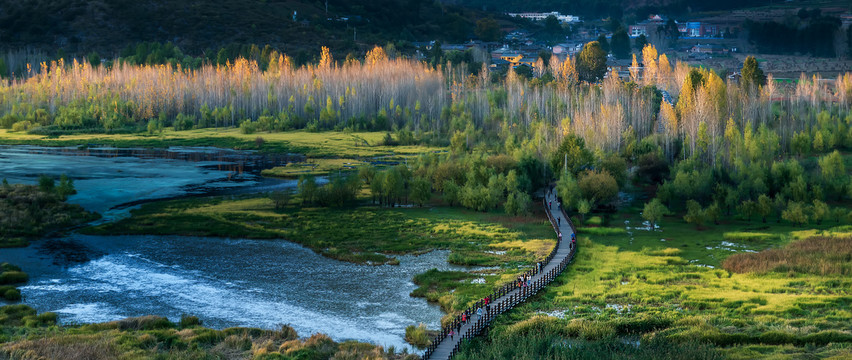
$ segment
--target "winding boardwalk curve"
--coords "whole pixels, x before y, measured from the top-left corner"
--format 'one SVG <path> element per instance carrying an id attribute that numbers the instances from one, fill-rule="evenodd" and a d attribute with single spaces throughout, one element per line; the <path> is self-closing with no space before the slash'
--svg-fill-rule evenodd
<path id="1" fill-rule="evenodd" d="M 473 305 L 465 311 L 467 320 L 463 322 L 460 314 L 451 323 L 444 327 L 427 348 L 422 358 L 426 360 L 441 359 L 451 359 L 458 351 L 463 339 L 469 339 L 478 334 L 490 324 L 494 317 L 513 308 L 535 294 L 561 273 L 573 258 L 576 251 L 576 244 L 572 243 L 572 235 L 575 234 L 575 229 L 566 213 L 557 206 L 558 201 L 554 191 L 546 193 L 543 203 L 547 215 L 556 233 L 562 235 L 554 248 L 542 264 L 527 272 L 530 278 L 528 287 L 517 281 L 506 285 L 492 293 L 488 298 L 492 299 L 487 303 L 482 300 Z M 476 310 L 482 308 L 482 315 L 478 315 Z"/>

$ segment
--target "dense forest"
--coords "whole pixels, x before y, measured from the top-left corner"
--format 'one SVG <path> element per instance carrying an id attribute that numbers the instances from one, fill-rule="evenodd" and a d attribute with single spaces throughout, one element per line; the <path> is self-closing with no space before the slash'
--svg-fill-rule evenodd
<path id="1" fill-rule="evenodd" d="M 386 193 L 387 188 L 374 188 L 378 201 L 393 204 L 406 197 L 418 175 L 432 189 L 450 197 L 447 201 L 483 211 L 503 204 L 514 193 L 514 201 L 535 189 L 532 179 L 549 174 L 559 178 L 568 205 L 581 213 L 612 206 L 619 187 L 625 183 L 627 166 L 638 166 L 638 178 L 658 186 L 657 199 L 674 211 L 688 211 L 698 224 L 735 212 L 746 216 L 775 214 L 796 224 L 848 216 L 831 210 L 829 203 L 849 197 L 850 188 L 842 159 L 834 150 L 852 147 L 852 118 L 849 113 L 852 97 L 852 74 L 839 75 L 830 88 L 821 79 L 801 77 L 795 86 L 783 86 L 763 74 L 752 57 L 746 63 L 740 84 L 720 78 L 715 72 L 672 61 L 649 45 L 642 50 L 643 72 L 634 71 L 627 82 L 599 71 L 602 52 L 594 41 L 576 58 L 552 59 L 530 80 L 511 71 L 504 78 L 492 76 L 484 66 L 473 74 L 465 64 L 418 62 L 389 56 L 386 50 L 377 46 L 363 59 L 336 60 L 326 47 L 319 62 L 296 68 L 288 56 L 271 52 L 266 66 L 244 59 L 189 70 L 169 65 L 133 65 L 124 63 L 108 68 L 83 62 L 42 64 L 29 77 L 0 86 L 0 127 L 49 135 L 85 132 L 157 131 L 170 126 L 179 131 L 196 128 L 239 127 L 246 133 L 294 130 L 387 131 L 394 134 L 387 143 L 449 145 L 453 155 L 432 159 L 427 156 L 414 174 L 391 174 L 403 193 Z M 344 204 L 347 196 L 322 202 Z M 330 181 L 345 190 L 348 180 Z M 465 177 L 460 169 L 480 169 Z M 497 187 L 507 191 L 493 194 L 486 190 Z M 677 101 L 662 100 L 662 90 Z M 507 154 L 506 159 L 491 158 L 489 154 Z M 512 172 L 512 187 L 504 187 Z"/>
<path id="2" fill-rule="evenodd" d="M 124 47 L 117 60 L 104 62 L 97 56 L 15 64 L 16 76 L 0 78 L 0 128 L 9 136 L 27 133 L 51 138 L 71 134 L 147 133 L 146 138 L 157 139 L 166 131 L 173 139 L 200 130 L 249 134 L 260 151 L 266 150 L 264 136 L 291 130 L 304 134 L 331 130 L 352 134 L 360 146 L 426 145 L 434 147 L 395 165 L 366 165 L 329 175 L 325 183 L 305 174 L 298 180 L 298 196 L 283 191 L 269 194 L 276 211 L 296 199 L 312 208 L 351 208 L 371 200 L 381 208 L 437 202 L 481 212 L 503 211 L 514 220 L 534 213 L 534 193 L 554 181 L 564 206 L 581 225 L 590 217 L 618 211 L 624 196 L 635 196 L 649 229 L 675 217 L 700 230 L 724 221 L 773 223 L 790 228 L 827 223 L 840 225 L 852 222 L 848 150 L 852 147 L 852 72 L 830 79 L 801 75 L 796 82 L 779 82 L 763 72 L 754 56 L 745 60 L 738 79 L 672 59 L 646 44 L 624 80 L 615 72 L 607 74 L 606 53 L 599 42 L 589 42 L 575 58 L 541 57 L 535 69 L 493 73 L 470 52 L 442 52 L 437 45 L 424 62 L 402 57 L 394 44 L 374 47 L 363 56 L 340 56 L 322 46 L 315 61 L 301 62 L 271 46 L 229 46 L 202 57 L 185 56 L 176 44 L 149 42 Z M 848 317 L 831 315 L 818 325 L 769 333 L 763 312 L 752 312 L 701 324 L 702 332 L 680 331 L 667 319 L 587 326 L 580 320 L 565 328 L 569 333 L 544 333 L 541 344 L 553 345 L 556 335 L 597 339 L 586 335 L 609 326 L 614 334 L 668 330 L 667 341 L 650 344 L 658 351 L 684 353 L 686 357 L 711 352 L 705 343 L 721 347 L 752 342 L 809 347 L 813 344 L 850 343 L 845 329 Z M 263 335 L 266 345 L 256 347 L 250 336 L 200 329 L 192 335 L 210 334 L 205 346 L 166 340 L 198 352 L 220 343 L 238 341 L 243 350 L 280 351 L 302 346 L 302 342 L 280 343 L 296 336 L 285 328 L 279 333 Z M 3 185 L 0 198 L 7 198 L 8 229 L 23 223 L 17 217 L 39 217 L 46 225 L 67 224 L 67 218 L 16 204 L 37 194 L 36 187 Z M 40 320 L 29 307 L 6 307 L 8 327 L 31 322 L 34 329 L 55 322 L 54 314 Z M 67 179 L 56 188 L 51 179 L 43 179 L 36 199 L 45 205 L 71 193 Z M 706 309 L 707 304 L 691 302 L 677 291 L 663 301 L 682 304 L 689 311 Z M 381 131 L 386 135 L 380 144 L 356 139 L 357 131 Z M 757 261 L 748 257 L 732 257 L 726 268 L 751 268 Z M 151 334 L 126 346 L 160 351 Z M 198 326 L 195 321 L 177 325 L 156 317 L 156 330 Z M 150 331 L 114 323 L 83 328 L 96 333 L 114 326 L 133 331 Z M 734 272 L 706 269 L 708 276 L 725 282 Z M 686 261 L 653 260 L 674 269 L 686 269 Z M 334 346 L 321 337 L 329 357 L 351 345 Z M 505 346 L 537 352 L 512 336 Z M 685 289 L 702 277 L 680 275 Z M 746 316 L 751 325 L 737 328 L 728 325 Z M 758 328 L 768 336 L 747 337 L 748 328 Z M 314 354 L 318 340 L 306 340 L 303 347 Z M 595 271 L 595 266 L 572 267 L 583 273 Z M 724 239 L 757 235 L 731 232 Z M 461 259 L 449 260 L 474 266 L 478 260 Z M 651 293 L 637 292 L 634 299 L 647 299 Z M 681 249 L 665 249 L 662 254 L 677 254 Z M 798 321 L 801 311 L 785 314 Z M 610 278 L 619 284 L 627 275 Z M 602 237 L 607 228 L 594 227 Z M 795 247 L 779 251 L 803 252 Z M 848 266 L 837 266 L 847 276 Z M 595 282 L 606 280 L 595 273 Z M 747 300 L 767 304 L 766 299 Z M 676 326 L 696 327 L 690 322 Z"/>
<path id="3" fill-rule="evenodd" d="M 367 2 L 290 0 L 264 1 L 257 0 L 245 1 L 203 0 L 161 1 L 156 0 L 95 2 L 78 0 L 38 0 L 24 3 L 6 2 L 0 9 L 0 47 L 47 49 L 71 53 L 96 51 L 108 58 L 125 46 L 142 42 L 171 42 L 193 55 L 213 51 L 231 43 L 246 44 L 253 43 L 270 44 L 295 56 L 298 51 L 316 52 L 315 44 L 321 43 L 339 52 L 358 50 L 358 43 L 386 43 L 390 41 L 434 39 L 461 41 L 473 35 L 475 19 L 487 15 L 475 10 L 423 0 L 384 0 Z"/>
<path id="4" fill-rule="evenodd" d="M 570 14 L 585 17 L 602 18 L 611 16 L 618 19 L 627 14 L 634 14 L 639 18 L 645 18 L 649 14 L 660 13 L 675 14 L 684 14 L 691 11 L 705 11 L 728 10 L 771 4 L 770 0 L 747 0 L 743 1 L 725 0 L 711 2 L 698 0 L 632 1 L 606 1 L 602 0 L 586 1 L 575 0 L 569 1 L 548 0 L 531 3 L 527 1 L 512 0 L 496 2 L 485 0 L 459 0 L 455 2 L 476 8 L 484 8 L 499 11 L 559 11 L 565 14 Z"/>
<path id="5" fill-rule="evenodd" d="M 840 19 L 828 16 L 822 16 L 818 8 L 812 11 L 801 9 L 794 21 L 778 22 L 773 21 L 763 22 L 746 21 L 745 25 L 749 32 L 748 40 L 764 53 L 777 54 L 808 54 L 819 57 L 833 57 L 837 56 L 835 48 L 835 39 L 841 26 Z M 840 40 L 849 40 L 852 45 L 852 38 Z"/>

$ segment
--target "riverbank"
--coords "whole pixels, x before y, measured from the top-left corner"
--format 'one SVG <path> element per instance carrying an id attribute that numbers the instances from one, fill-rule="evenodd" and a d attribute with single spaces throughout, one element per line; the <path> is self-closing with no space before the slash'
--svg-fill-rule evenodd
<path id="1" fill-rule="evenodd" d="M 245 134 L 238 128 L 211 128 L 177 131 L 172 128 L 166 128 L 156 134 L 140 133 L 102 134 L 97 133 L 65 135 L 52 137 L 0 129 L 0 145 L 28 145 L 58 147 L 77 147 L 83 149 L 91 147 L 142 148 L 197 147 L 209 147 L 225 149 L 257 151 L 263 154 L 304 154 L 305 161 L 277 164 L 263 170 L 262 176 L 282 178 L 297 178 L 302 175 L 322 176 L 343 171 L 350 171 L 359 166 L 373 162 L 384 163 L 400 163 L 420 154 L 445 151 L 444 147 L 413 145 L 386 145 L 388 132 L 347 132 L 327 131 L 321 132 L 295 131 Z"/>
<path id="2" fill-rule="evenodd" d="M 4 179 L 0 189 L 0 248 L 17 247 L 26 247 L 32 239 L 39 238 L 49 233 L 81 225 L 99 218 L 98 214 L 89 212 L 78 205 L 65 203 L 65 197 L 74 192 L 73 184 L 64 189 L 56 187 L 52 178 L 43 177 L 41 188 L 32 185 L 10 184 Z"/>
<path id="3" fill-rule="evenodd" d="M 574 262 L 561 277 L 530 302 L 495 320 L 495 326 L 487 336 L 475 339 L 464 348 L 458 359 L 488 359 L 544 357 L 571 358 L 579 351 L 590 357 L 628 357 L 636 359 L 741 359 L 789 357 L 842 358 L 852 356 L 849 351 L 852 335 L 849 331 L 851 284 L 847 266 L 840 263 L 848 251 L 849 228 L 833 221 L 805 228 L 786 223 L 751 221 L 722 216 L 718 225 L 706 225 L 699 229 L 683 221 L 680 215 L 665 217 L 656 229 L 641 219 L 638 206 L 629 206 L 614 214 L 598 214 L 602 222 L 580 229 L 580 250 Z M 784 259 L 800 258 L 801 262 L 819 262 L 819 266 L 772 265 L 765 269 L 746 265 L 780 256 Z M 796 250 L 809 243 L 836 244 L 798 254 Z"/>
<path id="4" fill-rule="evenodd" d="M 88 212 L 78 205 L 65 203 L 65 198 L 74 192 L 73 183 L 64 178 L 60 186 L 56 187 L 52 178 L 42 176 L 39 186 L 16 184 L 9 184 L 5 178 L 0 186 L 0 248 L 21 248 L 29 246 L 31 240 L 53 233 L 79 226 L 99 218 L 99 214 Z M 21 292 L 17 287 L 29 280 L 29 276 L 21 267 L 3 261 L 0 265 L 0 299 L 12 303 L 22 300 Z"/>
<path id="5" fill-rule="evenodd" d="M 79 134 L 50 137 L 42 135 L 34 135 L 23 132 L 12 132 L 6 129 L 0 129 L 0 144 L 5 145 L 74 146 L 86 146 L 95 145 L 119 147 L 143 147 L 158 148 L 174 146 L 205 146 L 243 150 L 255 150 L 272 153 L 300 153 L 312 158 L 362 158 L 391 155 L 410 155 L 443 150 L 443 148 L 414 145 L 384 145 L 385 132 L 342 132 L 330 131 L 320 132 L 296 131 L 244 134 L 237 128 L 211 128 L 177 131 L 172 128 L 166 128 L 155 134 L 141 133 L 119 134 Z"/>
<path id="6" fill-rule="evenodd" d="M 159 316 L 145 316 L 104 323 L 68 326 L 57 326 L 57 315 L 53 313 L 36 314 L 35 310 L 24 305 L 0 307 L 0 355 L 15 358 L 33 358 L 107 360 L 119 358 L 192 358 L 196 359 L 219 358 L 285 359 L 367 358 L 397 360 L 411 360 L 420 358 L 405 351 L 399 352 L 392 348 L 387 349 L 371 344 L 352 341 L 336 342 L 324 334 L 315 334 L 306 338 L 301 336 L 291 327 L 284 325 L 277 330 L 237 327 L 218 330 L 203 327 L 199 319 L 193 316 L 183 316 L 177 323 Z"/>
<path id="7" fill-rule="evenodd" d="M 390 208 L 364 205 L 353 208 L 302 207 L 294 204 L 277 209 L 271 199 L 261 196 L 245 196 L 234 199 L 221 197 L 170 201 L 146 204 L 132 212 L 132 216 L 117 222 L 84 229 L 84 233 L 97 235 L 136 234 L 202 236 L 287 240 L 301 244 L 327 257 L 362 264 L 397 264 L 396 255 L 421 253 L 438 249 L 450 249 L 449 262 L 458 265 L 487 267 L 482 270 L 471 272 L 431 271 L 415 276 L 414 281 L 420 287 L 411 294 L 439 303 L 446 312 L 464 309 L 469 303 L 485 295 L 498 285 L 508 281 L 546 255 L 555 244 L 550 227 L 542 214 L 525 217 L 509 217 L 495 213 L 483 213 L 448 207 L 418 207 Z"/>

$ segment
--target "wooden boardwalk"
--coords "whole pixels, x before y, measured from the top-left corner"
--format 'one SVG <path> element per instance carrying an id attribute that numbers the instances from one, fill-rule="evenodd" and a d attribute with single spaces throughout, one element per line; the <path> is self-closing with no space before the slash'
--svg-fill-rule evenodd
<path id="1" fill-rule="evenodd" d="M 529 286 L 519 286 L 518 282 L 506 285 L 491 294 L 488 306 L 481 300 L 466 310 L 470 318 L 463 322 L 460 315 L 439 333 L 424 353 L 423 359 L 451 359 L 458 351 L 463 339 L 468 339 L 480 333 L 484 328 L 488 326 L 494 317 L 513 308 L 535 294 L 559 275 L 573 258 L 577 246 L 571 242 L 575 230 L 566 213 L 557 208 L 557 199 L 554 192 L 546 194 L 543 203 L 548 217 L 557 235 L 561 232 L 562 238 L 547 258 L 543 261 L 541 266 L 527 272 L 530 278 Z M 482 308 L 482 316 L 477 315 L 476 310 Z M 450 332 L 455 332 L 451 337 Z"/>

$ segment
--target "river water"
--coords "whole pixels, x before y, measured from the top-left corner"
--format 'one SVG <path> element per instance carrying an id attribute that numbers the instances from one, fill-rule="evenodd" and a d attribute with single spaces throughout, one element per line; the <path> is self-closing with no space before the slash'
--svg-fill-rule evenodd
<path id="1" fill-rule="evenodd" d="M 299 245 L 282 240 L 259 240 L 163 236 L 90 236 L 72 234 L 66 237 L 37 240 L 28 248 L 0 249 L 0 260 L 17 264 L 30 274 L 30 281 L 22 288 L 23 302 L 41 311 L 57 312 L 64 323 L 102 322 L 149 314 L 166 316 L 175 321 L 183 314 L 197 315 L 208 327 L 221 328 L 239 326 L 274 328 L 287 323 L 304 336 L 319 332 L 326 333 L 338 340 L 352 339 L 401 348 L 408 347 L 403 340 L 405 326 L 422 322 L 433 328 L 438 327 L 442 313 L 438 307 L 407 295 L 416 287 L 411 281 L 414 275 L 430 269 L 460 269 L 446 263 L 447 252 L 437 251 L 418 256 L 400 256 L 401 265 L 368 266 L 352 264 L 325 258 Z M 78 193 L 68 200 L 105 215 L 106 222 L 126 215 L 133 204 L 156 199 L 209 194 L 225 194 L 264 191 L 295 186 L 293 181 L 260 178 L 259 170 L 271 165 L 270 160 L 251 154 L 214 149 L 190 148 L 150 151 L 53 149 L 24 146 L 0 147 L 0 176 L 12 182 L 35 183 L 39 174 L 55 176 L 66 174 L 74 180 Z M 272 159 L 275 164 L 294 159 Z"/>

